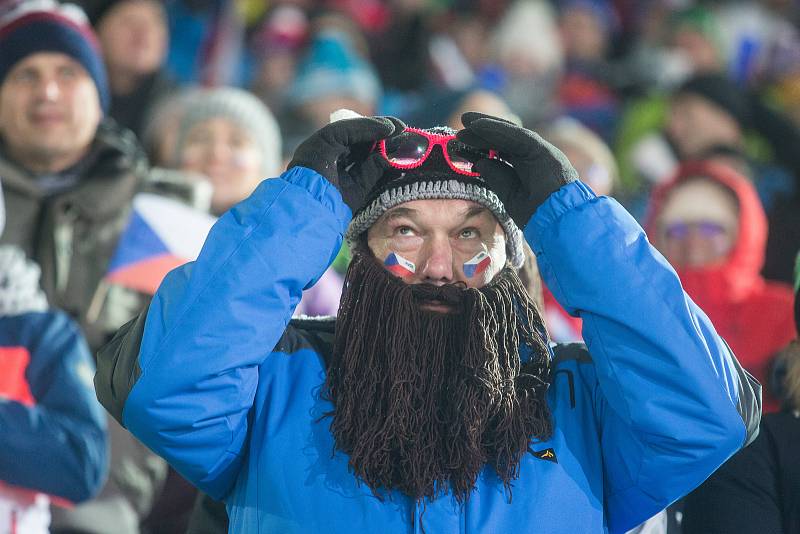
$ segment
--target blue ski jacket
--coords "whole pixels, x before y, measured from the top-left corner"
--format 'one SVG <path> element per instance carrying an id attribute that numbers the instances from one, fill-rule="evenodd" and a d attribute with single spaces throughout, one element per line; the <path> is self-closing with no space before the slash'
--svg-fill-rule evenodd
<path id="1" fill-rule="evenodd" d="M 554 534 L 621 532 L 635 526 L 690 491 L 754 436 L 760 416 L 760 386 L 743 370 L 704 313 L 685 294 L 673 269 L 649 243 L 635 220 L 614 200 L 596 196 L 580 181 L 562 187 L 539 208 L 524 230 L 547 284 L 564 308 L 582 318 L 586 346 L 557 346 L 548 400 L 555 425 L 552 440 L 530 444 L 510 499 L 491 467 L 483 470 L 468 501 L 460 506 L 449 493 L 424 504 L 424 514 L 412 499 L 396 491 L 381 501 L 348 470 L 346 455 L 334 451 L 329 419 L 321 416 L 333 407 L 319 396 L 332 337 L 323 325 L 289 321 L 304 289 L 311 287 L 335 257 L 352 214 L 336 188 L 314 171 L 296 166 L 276 179 L 265 180 L 250 198 L 237 205 L 215 224 L 198 259 L 169 273 L 145 314 L 125 326 L 100 354 L 95 384 L 102 403 L 126 427 L 202 490 L 227 503 L 231 532 L 286 533 L 408 533 L 425 531 L 440 534 L 512 532 Z"/>
<path id="2" fill-rule="evenodd" d="M 96 399 L 92 384 L 95 367 L 88 347 L 77 325 L 63 312 L 47 311 L 0 316 L 0 485 L 31 494 L 44 493 L 63 504 L 85 501 L 95 495 L 105 481 L 108 468 L 107 452 L 106 417 Z"/>

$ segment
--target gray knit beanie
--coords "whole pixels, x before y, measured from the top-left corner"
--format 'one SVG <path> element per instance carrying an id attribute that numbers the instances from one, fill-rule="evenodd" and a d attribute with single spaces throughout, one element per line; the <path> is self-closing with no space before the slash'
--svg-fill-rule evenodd
<path id="1" fill-rule="evenodd" d="M 523 265 L 525 258 L 523 245 L 524 239 L 522 232 L 509 215 L 499 197 L 481 177 L 473 177 L 457 173 L 450 168 L 436 147 L 428 158 L 420 167 L 410 170 L 389 169 L 370 192 L 365 206 L 355 213 L 344 237 L 352 247 L 363 233 L 369 229 L 386 211 L 403 203 L 418 200 L 441 199 L 456 199 L 473 201 L 487 208 L 494 214 L 506 233 L 508 259 L 513 267 L 519 268 Z M 455 130 L 443 127 L 437 127 L 425 131 L 447 135 L 455 135 Z"/>
<path id="2" fill-rule="evenodd" d="M 188 132 L 198 123 L 214 118 L 226 118 L 249 133 L 259 148 L 262 156 L 262 173 L 265 178 L 275 176 L 280 172 L 282 148 L 281 135 L 276 119 L 267 107 L 258 98 L 246 91 L 236 88 L 224 87 L 196 91 L 186 100 L 184 112 L 181 118 L 175 152 L 175 163 L 180 166 L 180 156 L 185 145 Z"/>

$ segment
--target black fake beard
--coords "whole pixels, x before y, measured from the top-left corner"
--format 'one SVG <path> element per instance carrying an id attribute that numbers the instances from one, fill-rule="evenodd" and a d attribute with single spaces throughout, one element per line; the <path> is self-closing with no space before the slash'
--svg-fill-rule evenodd
<path id="1" fill-rule="evenodd" d="M 545 396 L 549 382 L 550 364 L 542 319 L 515 272 L 507 267 L 481 290 L 452 285 L 407 284 L 384 269 L 371 254 L 357 252 L 348 270 L 337 321 L 334 348 L 323 395 L 333 404 L 331 428 L 336 448 L 348 455 L 351 471 L 381 497 L 381 490 L 398 490 L 419 501 L 450 491 L 460 503 L 468 499 L 479 474 L 486 464 L 493 468 L 508 490 L 519 475 L 519 464 L 532 440 L 545 440 L 553 433 Z M 419 303 L 437 301 L 449 307 L 451 314 L 423 310 Z M 520 358 L 520 346 L 527 346 L 532 354 L 524 364 Z"/>

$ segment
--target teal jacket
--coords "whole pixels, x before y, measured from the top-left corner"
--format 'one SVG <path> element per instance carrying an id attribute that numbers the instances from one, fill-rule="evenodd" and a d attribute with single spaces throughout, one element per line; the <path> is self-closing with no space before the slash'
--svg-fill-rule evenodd
<path id="1" fill-rule="evenodd" d="M 100 354 L 95 384 L 102 403 L 132 432 L 202 490 L 226 501 L 232 532 L 291 533 L 408 533 L 421 531 L 440 534 L 505 532 L 530 533 L 622 532 L 643 521 L 695 487 L 752 437 L 760 418 L 760 387 L 741 367 L 702 311 L 685 294 L 674 271 L 648 242 L 643 231 L 616 201 L 596 196 L 580 182 L 564 186 L 542 205 L 524 229 L 548 286 L 568 311 L 581 315 L 587 346 L 556 347 L 553 377 L 548 397 L 555 425 L 551 440 L 534 444 L 523 460 L 511 500 L 491 468 L 484 469 L 469 500 L 461 507 L 448 493 L 416 510 L 415 501 L 398 492 L 381 502 L 348 471 L 346 455 L 334 451 L 329 419 L 320 417 L 332 407 L 319 396 L 330 348 L 330 329 L 323 323 L 289 323 L 303 290 L 313 285 L 335 257 L 352 214 L 335 187 L 310 169 L 293 168 L 278 178 L 264 181 L 252 196 L 223 216 L 214 226 L 197 261 L 172 271 L 161 285 L 146 314 L 125 326 Z"/>

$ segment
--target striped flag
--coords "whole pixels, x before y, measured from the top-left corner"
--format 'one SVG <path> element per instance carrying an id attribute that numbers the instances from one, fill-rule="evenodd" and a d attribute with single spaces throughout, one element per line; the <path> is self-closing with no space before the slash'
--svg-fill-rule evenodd
<path id="1" fill-rule="evenodd" d="M 491 258 L 485 251 L 481 251 L 471 259 L 464 263 L 464 272 L 467 277 L 472 278 L 482 273 L 487 269 L 491 262 Z"/>
<path id="2" fill-rule="evenodd" d="M 179 201 L 148 193 L 141 193 L 134 198 L 132 215 L 112 258 L 105 281 L 149 294 L 154 294 L 163 279 L 169 271 L 187 262 L 197 258 L 207 235 L 216 219 L 210 215 L 187 206 Z"/>
<path id="3" fill-rule="evenodd" d="M 416 269 L 414 263 L 393 252 L 389 254 L 384 263 L 387 269 L 399 277 L 405 277 L 413 275 Z"/>

